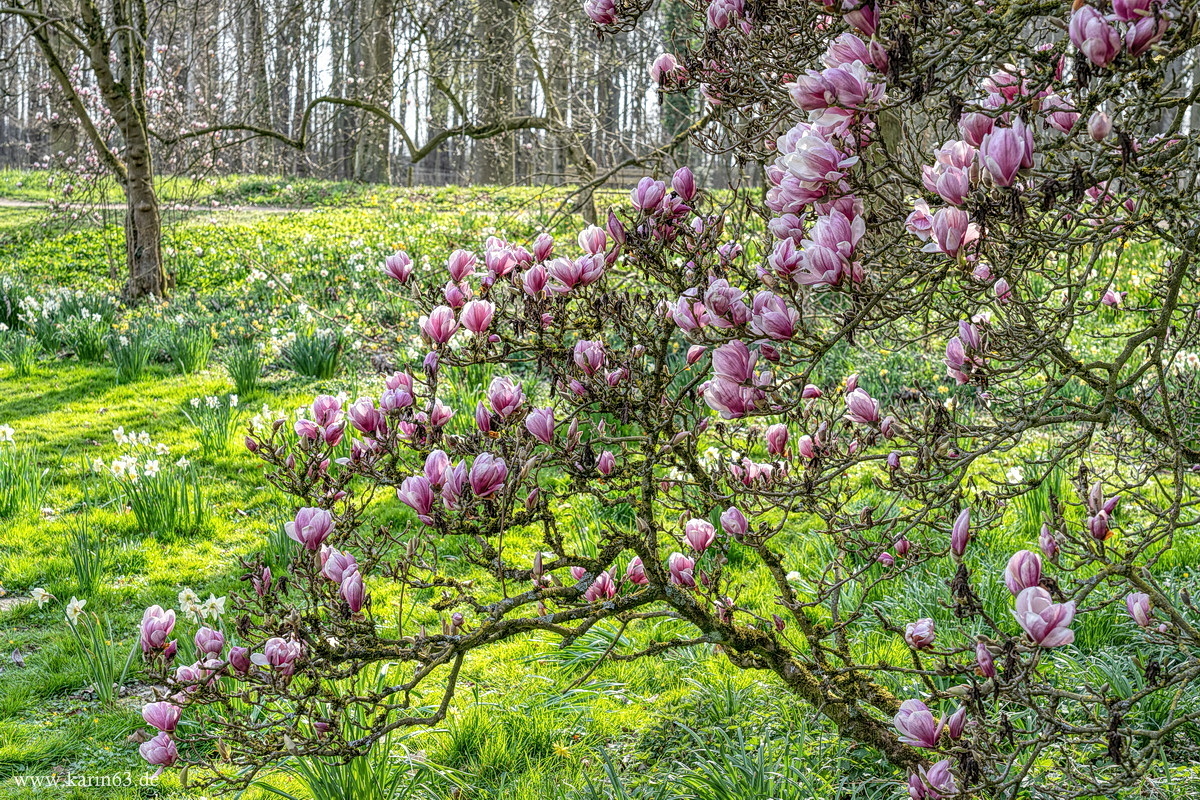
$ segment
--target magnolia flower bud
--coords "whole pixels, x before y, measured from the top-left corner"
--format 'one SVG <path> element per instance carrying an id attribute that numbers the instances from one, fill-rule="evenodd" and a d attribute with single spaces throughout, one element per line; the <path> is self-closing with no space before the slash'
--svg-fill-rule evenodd
<path id="1" fill-rule="evenodd" d="M 1110 117 L 1104 111 L 1097 110 L 1090 117 L 1088 123 L 1088 131 L 1089 135 L 1095 142 L 1099 143 L 1104 141 L 1108 137 L 1112 130 L 1112 122 Z"/>
<path id="2" fill-rule="evenodd" d="M 906 625 L 904 637 L 906 642 L 916 650 L 932 648 L 936 637 L 935 624 L 931 618 L 923 618 Z"/>

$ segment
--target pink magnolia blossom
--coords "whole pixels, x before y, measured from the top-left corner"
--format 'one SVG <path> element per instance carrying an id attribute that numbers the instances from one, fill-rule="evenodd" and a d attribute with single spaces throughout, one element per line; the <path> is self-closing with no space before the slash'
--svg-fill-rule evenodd
<path id="1" fill-rule="evenodd" d="M 413 271 L 413 266 L 411 258 L 403 250 L 398 252 L 386 258 L 384 264 L 384 272 L 390 277 L 402 284 L 407 282 Z"/>
<path id="2" fill-rule="evenodd" d="M 142 710 L 142 717 L 147 724 L 159 731 L 169 734 L 175 731 L 181 716 L 181 708 L 173 703 L 160 701 L 146 704 Z"/>
<path id="3" fill-rule="evenodd" d="M 1041 558 L 1035 553 L 1028 550 L 1021 550 L 1011 557 L 1006 567 L 1004 577 L 1005 583 L 1010 592 L 1015 596 L 1025 589 L 1040 584 L 1042 572 Z"/>
<path id="4" fill-rule="evenodd" d="M 525 401 L 525 397 L 522 387 L 506 376 L 501 376 L 493 379 L 489 386 L 488 397 L 492 412 L 503 419 L 517 411 Z"/>
<path id="5" fill-rule="evenodd" d="M 331 513 L 327 510 L 319 508 L 307 507 L 298 510 L 295 519 L 285 524 L 285 532 L 292 539 L 303 545 L 307 550 L 317 551 L 322 543 L 334 529 L 334 523 Z"/>
<path id="6" fill-rule="evenodd" d="M 870 397 L 868 393 L 859 388 L 855 388 L 844 397 L 847 408 L 846 418 L 852 422 L 867 425 L 879 422 L 880 418 L 880 410 L 878 401 Z"/>
<path id="7" fill-rule="evenodd" d="M 666 185 L 661 181 L 657 181 L 647 176 L 641 179 L 636 188 L 632 190 L 630 195 L 633 207 L 638 210 L 649 214 L 654 212 L 662 201 L 666 193 Z"/>
<path id="8" fill-rule="evenodd" d="M 504 488 L 508 473 L 508 468 L 503 458 L 495 457 L 485 452 L 476 457 L 469 472 L 468 479 L 473 493 L 480 498 L 487 498 Z"/>
<path id="9" fill-rule="evenodd" d="M 590 602 L 594 602 L 605 599 L 611 599 L 616 596 L 617 590 L 615 582 L 607 571 L 604 571 L 599 574 L 591 585 L 584 593 L 584 599 Z"/>
<path id="10" fill-rule="evenodd" d="M 289 676 L 293 675 L 297 663 L 303 654 L 303 644 L 293 639 L 285 639 L 281 637 L 272 637 L 265 642 L 262 653 L 252 655 L 251 662 L 259 666 L 268 667 L 282 675 Z"/>
<path id="11" fill-rule="evenodd" d="M 368 596 L 365 590 L 361 573 L 356 569 L 343 575 L 339 588 L 339 594 L 353 613 L 359 613 L 364 606 Z"/>
<path id="12" fill-rule="evenodd" d="M 434 524 L 431 515 L 433 500 L 433 491 L 428 479 L 423 476 L 414 476 L 404 479 L 397 491 L 398 499 L 417 513 L 419 519 L 427 525 Z"/>
<path id="13" fill-rule="evenodd" d="M 1153 623 L 1151 615 L 1151 606 L 1149 594 L 1138 592 L 1134 592 L 1129 594 L 1126 598 L 1126 608 L 1131 618 L 1140 626 L 1144 628 L 1150 627 Z"/>
<path id="14" fill-rule="evenodd" d="M 685 528 L 684 540 L 693 551 L 699 554 L 708 549 L 715 542 L 715 527 L 706 520 L 693 518 L 686 523 Z"/>
<path id="15" fill-rule="evenodd" d="M 986 643 L 981 641 L 976 644 L 975 652 L 976 656 L 976 664 L 979 674 L 986 678 L 990 678 L 995 677 L 996 673 L 993 657 Z"/>
<path id="16" fill-rule="evenodd" d="M 1146 16 L 1131 24 L 1126 32 L 1124 40 L 1126 49 L 1130 56 L 1136 58 L 1147 52 L 1152 46 L 1163 38 L 1169 24 L 1165 17 Z"/>
<path id="17" fill-rule="evenodd" d="M 1032 586 L 1021 591 L 1017 596 L 1014 615 L 1020 625 L 1034 642 L 1044 648 L 1053 648 L 1069 644 L 1074 641 L 1074 633 L 1069 627 L 1075 615 L 1076 610 L 1074 601 L 1062 604 L 1054 603 L 1049 592 L 1039 586 Z"/>
<path id="18" fill-rule="evenodd" d="M 1103 111 L 1097 110 L 1089 117 L 1088 126 L 1088 132 L 1090 137 L 1097 143 L 1103 142 L 1107 138 L 1111 132 L 1113 127 L 1111 118 Z"/>
<path id="19" fill-rule="evenodd" d="M 194 635 L 194 643 L 199 654 L 210 656 L 219 656 L 223 650 L 225 642 L 225 637 L 220 631 L 205 627 L 200 627 Z"/>
<path id="20" fill-rule="evenodd" d="M 786 452 L 789 436 L 789 432 L 787 426 L 782 423 L 777 423 L 768 427 L 765 435 L 768 451 L 771 455 L 780 456 Z"/>
<path id="21" fill-rule="evenodd" d="M 917 199 L 914 204 L 914 209 L 907 218 L 905 224 L 906 230 L 911 234 L 916 236 L 923 241 L 928 241 L 932 233 L 933 216 L 926 201 L 922 199 Z"/>
<path id="22" fill-rule="evenodd" d="M 898 712 L 893 719 L 893 724 L 900 734 L 899 741 L 910 746 L 924 748 L 935 748 L 941 735 L 942 728 L 924 702 L 910 698 L 902 703 Z"/>
<path id="23" fill-rule="evenodd" d="M 489 301 L 477 300 L 471 300 L 464 305 L 459 317 L 462 327 L 471 332 L 477 334 L 485 332 L 491 325 L 496 309 L 495 305 Z"/>
<path id="24" fill-rule="evenodd" d="M 957 258 L 962 250 L 968 247 L 978 239 L 978 228 L 971 220 L 966 211 L 956 208 L 942 208 L 935 213 L 931 226 L 932 241 L 923 248 L 925 251 L 941 252 L 952 258 Z"/>
<path id="25" fill-rule="evenodd" d="M 693 573 L 695 561 L 681 553 L 675 552 L 670 555 L 668 561 L 668 567 L 671 583 L 685 588 L 695 588 L 696 584 Z"/>
<path id="26" fill-rule="evenodd" d="M 1025 158 L 1026 141 L 1022 129 L 1015 127 L 997 127 L 982 138 L 979 148 L 980 160 L 998 186 L 1005 187 L 1012 186 Z"/>
<path id="27" fill-rule="evenodd" d="M 584 9 L 585 13 L 591 21 L 597 25 L 605 26 L 614 24 L 618 20 L 616 9 L 615 0 L 586 0 L 584 4 Z"/>
<path id="28" fill-rule="evenodd" d="M 450 306 L 441 305 L 433 309 L 428 316 L 421 316 L 418 323 L 424 337 L 437 344 L 443 344 L 449 341 L 458 328 L 458 323 L 455 319 L 454 311 Z"/>
<path id="29" fill-rule="evenodd" d="M 909 791 L 914 800 L 946 800 L 959 795 L 959 789 L 955 778 L 950 769 L 950 759 L 944 759 L 931 766 L 928 770 L 923 766 L 918 767 L 918 772 L 912 775 L 909 780 Z"/>
<path id="30" fill-rule="evenodd" d="M 696 196 L 697 192 L 694 174 L 689 167 L 683 166 L 676 171 L 673 175 L 671 183 L 672 189 L 684 202 L 691 202 Z M 737 5 L 738 13 L 741 14 L 741 0 L 733 0 Z"/>
<path id="31" fill-rule="evenodd" d="M 958 557 L 962 557 L 971 538 L 970 523 L 970 507 L 963 509 L 956 518 L 952 526 L 951 539 L 951 552 Z"/>
<path id="32" fill-rule="evenodd" d="M 169 637 L 176 623 L 176 615 L 174 609 L 164 610 L 161 606 L 153 605 L 145 610 L 140 626 L 140 641 L 143 653 L 148 655 L 156 651 L 162 651 L 167 646 Z"/>
<path id="33" fill-rule="evenodd" d="M 594 376 L 603 365 L 605 361 L 605 350 L 602 342 L 591 340 L 581 340 L 575 343 L 573 351 L 573 361 L 588 377 Z"/>
<path id="34" fill-rule="evenodd" d="M 1077 8 L 1072 15 L 1069 26 L 1069 36 L 1072 43 L 1078 49 L 1097 67 L 1105 67 L 1113 61 L 1120 52 L 1121 38 L 1115 27 L 1094 7 L 1085 3 Z"/>
<path id="35" fill-rule="evenodd" d="M 904 637 L 906 642 L 915 649 L 929 649 L 934 645 L 936 634 L 934 621 L 930 618 L 923 618 L 906 625 Z"/>
<path id="36" fill-rule="evenodd" d="M 529 433 L 544 444 L 552 444 L 555 426 L 554 413 L 554 408 L 542 408 L 533 410 L 526 418 L 525 426 Z"/>
<path id="37" fill-rule="evenodd" d="M 358 569 L 356 560 L 351 554 L 342 552 L 328 545 L 322 547 L 320 551 L 321 575 L 334 582 L 340 584 L 347 573 Z"/>
<path id="38" fill-rule="evenodd" d="M 157 735 L 139 746 L 139 752 L 145 761 L 151 765 L 159 767 L 160 771 L 165 767 L 173 765 L 178 759 L 178 752 L 175 744 L 168 733 L 161 730 Z"/>

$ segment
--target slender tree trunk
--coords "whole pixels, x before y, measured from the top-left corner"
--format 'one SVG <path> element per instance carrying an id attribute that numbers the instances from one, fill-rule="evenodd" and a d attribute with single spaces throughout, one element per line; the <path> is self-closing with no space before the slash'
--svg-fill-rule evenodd
<path id="1" fill-rule="evenodd" d="M 362 52 L 366 87 L 361 99 L 389 110 L 392 105 L 394 86 L 393 80 L 394 58 L 395 14 L 394 0 L 368 0 L 364 7 Z M 356 180 L 374 183 L 391 183 L 390 139 L 391 128 L 386 122 L 371 115 L 363 115 L 356 145 L 354 176 Z"/>
<path id="2" fill-rule="evenodd" d="M 164 297 L 168 288 L 161 259 L 161 219 L 149 148 L 142 142 L 128 148 L 126 161 L 128 176 L 124 187 L 127 206 L 125 226 L 128 276 L 124 294 L 128 301 L 147 296 Z"/>
<path id="3" fill-rule="evenodd" d="M 480 121 L 484 123 L 502 120 L 512 115 L 514 108 L 516 10 L 511 0 L 479 0 L 476 22 L 476 35 L 480 58 L 476 70 L 475 104 Z M 476 156 L 475 170 L 478 183 L 508 185 L 515 181 L 515 136 L 510 132 L 478 141 L 474 149 Z"/>

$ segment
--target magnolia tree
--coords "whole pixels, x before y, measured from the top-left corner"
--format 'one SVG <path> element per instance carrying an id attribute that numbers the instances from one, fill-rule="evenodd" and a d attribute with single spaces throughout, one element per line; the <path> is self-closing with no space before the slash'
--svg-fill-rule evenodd
<path id="1" fill-rule="evenodd" d="M 700 86 L 718 126 L 700 139 L 766 165 L 766 196 L 733 195 L 761 211 L 764 232 L 733 241 L 723 210 L 682 168 L 668 181 L 643 178 L 624 206 L 565 246 L 544 234 L 525 246 L 492 238 L 481 253 L 450 253 L 442 286 L 428 286 L 403 252 L 388 259 L 385 274 L 420 307 L 424 358 L 352 404 L 318 396 L 301 419 L 260 419 L 245 442 L 299 509 L 286 531 L 301 545 L 285 572 L 250 563 L 231 631 L 200 630 L 180 657 L 172 611 L 147 610 L 142 647 L 169 689 L 145 716 L 160 731 L 142 750 L 152 764 L 198 763 L 239 780 L 289 753 L 350 758 L 399 727 L 437 723 L 448 713 L 463 663 L 476 649 L 530 634 L 570 642 L 606 620 L 643 644 L 606 654 L 618 662 L 709 644 L 736 666 L 768 675 L 852 739 L 892 761 L 913 799 L 960 795 L 1074 797 L 1140 792 L 1197 752 L 1200 609 L 1162 579 L 1164 559 L 1197 516 L 1192 472 L 1200 462 L 1194 347 L 1197 343 L 1195 113 L 1200 91 L 1181 68 L 1200 43 L 1195 12 L 1182 2 L 1046 3 L 714 3 L 696 7 L 697 50 L 661 56 L 650 71 L 664 93 Z M 934 353 L 955 389 L 882 393 L 880 375 L 844 366 L 882 347 L 918 362 Z M 1079 628 L 1107 631 L 1124 656 L 1098 670 L 1080 667 Z M 932 579 L 943 587 L 921 616 L 890 619 L 885 601 Z M 602 33 L 634 25 L 639 7 L 589 0 L 587 11 Z M 403 665 L 404 679 L 367 692 L 346 681 L 378 661 Z M 1039 507 L 1041 534 L 1004 531 L 1006 508 Z M 372 509 L 392 493 L 412 512 L 405 523 L 380 525 Z M 582 536 L 568 509 L 587 499 L 607 514 Z M 1156 255 L 1134 283 L 1129 253 L 1147 242 Z M 469 383 L 490 368 L 490 386 Z"/>

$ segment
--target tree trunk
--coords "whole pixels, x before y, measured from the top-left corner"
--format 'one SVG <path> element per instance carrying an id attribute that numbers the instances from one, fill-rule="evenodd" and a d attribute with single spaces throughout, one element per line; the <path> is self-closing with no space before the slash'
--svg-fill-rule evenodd
<path id="1" fill-rule="evenodd" d="M 394 58 L 395 10 L 393 0 L 369 0 L 364 8 L 362 57 L 367 90 L 362 94 L 361 99 L 390 111 L 392 106 L 394 89 Z M 387 122 L 372 115 L 363 114 L 355 153 L 354 178 L 359 181 L 374 183 L 391 183 L 390 139 L 391 129 Z"/>
<path id="2" fill-rule="evenodd" d="M 124 189 L 127 203 L 125 226 L 128 278 L 123 294 L 127 302 L 149 296 L 161 298 L 166 296 L 168 287 L 161 258 L 161 220 L 148 149 L 139 148 L 141 155 L 135 157 L 132 152 L 127 160 L 128 176 Z"/>
<path id="3" fill-rule="evenodd" d="M 508 0 L 480 0 L 476 20 L 476 35 L 479 57 L 476 69 L 475 108 L 481 123 L 497 122 L 512 115 L 514 108 L 516 13 L 514 5 Z M 476 141 L 475 149 L 477 183 L 507 185 L 515 181 L 515 137 L 511 132 Z"/>

